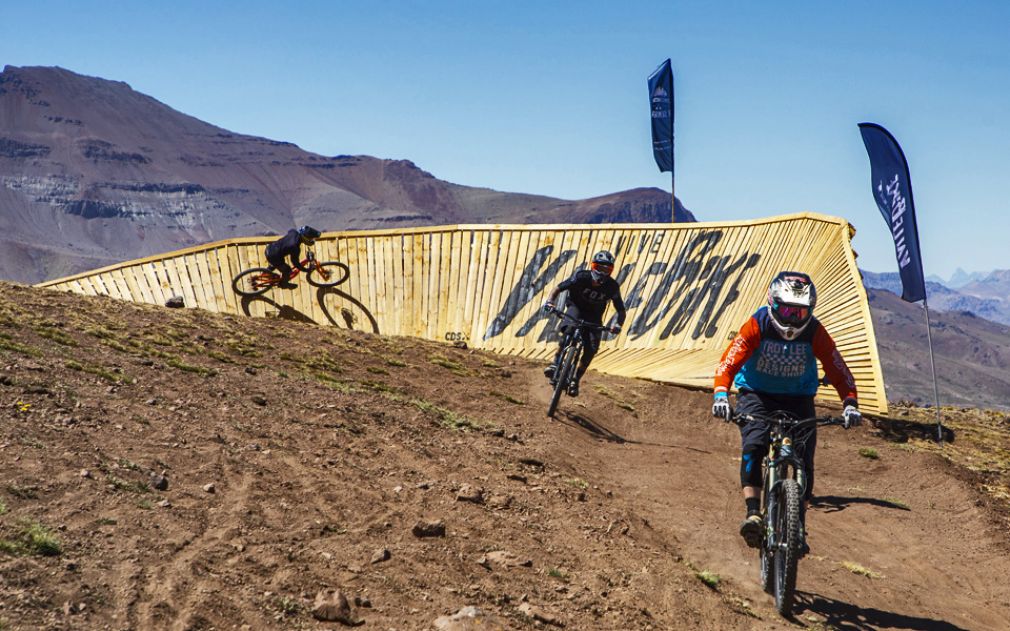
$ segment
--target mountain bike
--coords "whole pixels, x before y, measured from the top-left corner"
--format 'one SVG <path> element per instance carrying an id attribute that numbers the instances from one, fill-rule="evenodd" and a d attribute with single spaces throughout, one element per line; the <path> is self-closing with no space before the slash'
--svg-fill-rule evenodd
<path id="1" fill-rule="evenodd" d="M 346 281 L 349 276 L 349 267 L 343 263 L 334 261 L 326 262 L 319 262 L 311 250 L 306 252 L 306 257 L 301 263 L 302 267 L 308 267 L 307 279 L 310 284 L 317 287 L 335 287 Z M 281 276 L 271 268 L 265 267 L 258 267 L 245 270 L 236 275 L 232 281 L 232 287 L 237 294 L 244 296 L 256 296 L 261 295 L 282 282 Z M 298 275 L 300 271 L 296 266 L 290 274 L 287 280 L 292 279 Z"/>
<path id="2" fill-rule="evenodd" d="M 558 405 L 562 392 L 567 392 L 576 375 L 578 365 L 582 355 L 584 344 L 581 333 L 581 329 L 608 331 L 607 327 L 575 318 L 560 310 L 554 308 L 549 312 L 572 322 L 573 326 L 568 329 L 561 345 L 561 356 L 554 375 L 550 383 L 554 388 L 547 412 L 547 417 L 553 417 Z"/>
<path id="3" fill-rule="evenodd" d="M 777 611 L 784 616 L 790 616 L 794 602 L 799 560 L 802 554 L 803 536 L 806 531 L 803 519 L 802 500 L 807 487 L 808 477 L 800 451 L 810 432 L 800 437 L 800 431 L 818 426 L 844 424 L 843 419 L 831 417 L 817 417 L 800 420 L 788 412 L 779 411 L 766 418 L 735 414 L 733 422 L 758 421 L 771 426 L 769 451 L 762 461 L 763 480 L 761 505 L 764 533 L 759 552 L 762 589 L 774 596 Z"/>

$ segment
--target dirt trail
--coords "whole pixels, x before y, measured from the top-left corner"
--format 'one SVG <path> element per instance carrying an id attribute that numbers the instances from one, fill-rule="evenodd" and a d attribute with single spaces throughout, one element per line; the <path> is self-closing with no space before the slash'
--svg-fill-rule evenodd
<path id="1" fill-rule="evenodd" d="M 808 516 L 812 554 L 801 563 L 799 587 L 802 593 L 797 622 L 814 621 L 838 628 L 957 629 L 1010 629 L 1010 591 L 1006 579 L 1010 570 L 1006 536 L 979 505 L 977 493 L 956 479 L 938 458 L 879 441 L 870 426 L 846 432 L 840 428 L 822 429 L 818 445 L 815 502 Z M 628 495 L 631 505 L 697 564 L 731 580 L 734 588 L 756 602 L 768 601 L 758 583 L 757 555 L 744 545 L 736 530 L 744 512 L 737 484 L 739 465 L 739 431 L 708 416 L 710 395 L 671 387 L 610 383 L 615 392 L 638 392 L 635 418 L 610 404 L 591 412 L 578 408 L 562 418 L 569 445 L 581 445 L 577 458 L 592 458 L 602 477 L 619 483 Z M 859 564 L 881 577 L 871 579 L 844 569 L 844 562 Z M 875 448 L 879 456 L 875 461 L 858 455 L 861 447 Z"/>
<path id="2" fill-rule="evenodd" d="M 353 616 L 372 629 L 433 629 L 435 619 L 474 604 L 487 613 L 486 628 L 600 630 L 841 628 L 846 629 L 1005 629 L 1010 618 L 1006 529 L 975 486 L 934 455 L 885 441 L 870 428 L 822 433 L 818 457 L 817 506 L 810 513 L 812 555 L 801 564 L 803 603 L 795 621 L 782 620 L 757 584 L 756 557 L 735 534 L 742 510 L 737 483 L 738 431 L 708 418 L 708 394 L 591 373 L 578 400 L 563 398 L 557 421 L 543 416 L 548 392 L 538 367 L 524 361 L 409 339 L 120 303 L 0 284 L 0 629 L 289 629 L 340 628 L 311 616 L 316 592 L 340 588 L 354 603 Z M 412 528 L 424 520 L 442 520 L 446 535 L 419 539 Z M 856 562 L 881 578 L 859 576 L 839 565 Z M 703 570 L 721 577 L 714 588 L 698 579 Z M 861 446 L 877 449 L 878 460 L 858 456 Z M 168 489 L 158 489 L 156 473 L 167 472 Z"/>

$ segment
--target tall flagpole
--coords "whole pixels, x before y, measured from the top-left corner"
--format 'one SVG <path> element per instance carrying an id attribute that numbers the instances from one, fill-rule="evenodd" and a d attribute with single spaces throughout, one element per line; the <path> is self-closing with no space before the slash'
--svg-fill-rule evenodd
<path id="1" fill-rule="evenodd" d="M 929 349 L 930 360 L 933 384 L 937 423 L 937 442 L 942 443 L 943 437 L 941 415 L 937 381 L 933 353 L 933 348 L 931 339 L 930 322 L 928 306 L 928 302 L 924 297 L 923 301 L 927 328 L 927 337 Z"/>
<path id="2" fill-rule="evenodd" d="M 676 208 L 675 185 L 675 156 L 674 133 L 675 91 L 672 91 L 670 97 L 670 111 L 671 115 L 670 134 L 670 152 L 671 192 L 671 223 L 676 223 Z M 672 86 L 672 78 L 671 80 L 671 88 Z"/>
<path id="3" fill-rule="evenodd" d="M 676 223 L 676 209 L 675 186 L 674 170 L 671 167 L 671 222 Z"/>

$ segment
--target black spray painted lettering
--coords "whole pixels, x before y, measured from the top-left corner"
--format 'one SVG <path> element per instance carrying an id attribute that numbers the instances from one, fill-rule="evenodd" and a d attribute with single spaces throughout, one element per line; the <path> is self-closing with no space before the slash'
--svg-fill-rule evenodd
<path id="1" fill-rule="evenodd" d="M 518 314 L 523 307 L 527 304 L 551 282 L 563 266 L 578 253 L 574 250 L 566 250 L 554 261 L 550 263 L 545 271 L 537 279 L 537 273 L 553 252 L 554 246 L 548 245 L 538 250 L 526 266 L 521 277 L 513 288 L 497 316 L 492 322 L 484 336 L 485 340 L 495 337 L 503 332 Z"/>
<path id="2" fill-rule="evenodd" d="M 646 334 L 665 318 L 684 289 L 694 284 L 702 271 L 704 259 L 722 238 L 722 231 L 702 232 L 696 236 L 680 254 L 672 266 L 667 269 L 666 273 L 639 314 L 635 319 L 630 329 L 631 338 L 636 339 Z M 660 309 L 660 305 L 667 299 L 676 281 L 680 281 L 678 289 L 666 306 Z M 693 299 L 693 295 L 691 291 L 685 301 Z"/>
<path id="3" fill-rule="evenodd" d="M 637 280 L 625 299 L 626 308 L 630 311 L 641 308 L 628 331 L 633 339 L 641 338 L 674 312 L 660 334 L 661 339 L 680 333 L 700 307 L 701 313 L 691 339 L 710 338 L 717 333 L 719 321 L 728 307 L 739 298 L 739 288 L 748 270 L 755 267 L 760 258 L 758 253 L 744 253 L 738 256 L 710 256 L 713 249 L 722 239 L 723 231 L 701 232 L 681 251 L 673 263 L 662 261 L 652 262 Z M 574 250 L 566 250 L 537 277 L 540 270 L 550 257 L 554 246 L 546 246 L 536 252 L 485 335 L 485 340 L 501 334 L 510 325 L 521 309 L 550 284 L 562 268 L 578 253 Z M 541 321 L 548 320 L 537 338 L 542 342 L 555 339 L 557 321 L 538 310 L 516 332 L 516 337 L 526 337 Z M 629 263 L 623 266 L 615 279 L 620 283 L 631 276 L 638 263 Z M 647 298 L 646 286 L 662 274 L 660 280 Z M 640 253 L 652 239 L 642 238 L 637 245 Z M 614 250 L 621 251 L 625 243 L 622 237 Z M 732 284 L 723 296 L 723 290 L 732 277 Z M 615 314 L 610 321 L 611 325 L 617 323 Z M 663 234 L 656 239 L 661 244 Z"/>

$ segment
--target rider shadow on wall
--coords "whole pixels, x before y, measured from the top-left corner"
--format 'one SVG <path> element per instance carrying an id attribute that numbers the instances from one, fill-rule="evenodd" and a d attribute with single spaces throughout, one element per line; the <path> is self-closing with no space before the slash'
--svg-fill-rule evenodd
<path id="1" fill-rule="evenodd" d="M 356 330 L 367 330 L 372 333 L 379 334 L 379 327 L 375 318 L 361 302 L 347 293 L 335 288 L 319 287 L 316 293 L 316 300 L 321 310 L 331 325 L 340 328 Z M 243 296 L 241 300 L 241 306 L 243 313 L 247 316 L 252 316 L 250 307 L 255 301 L 263 302 L 277 310 L 277 317 L 282 319 L 306 323 L 316 324 L 316 321 L 304 313 L 290 306 L 279 304 L 271 299 L 261 295 L 259 296 Z M 354 311 L 343 306 L 335 316 L 327 304 L 327 296 L 331 294 L 341 298 L 355 307 L 357 312 L 363 314 L 367 329 L 361 326 L 362 318 L 358 317 Z"/>
<path id="2" fill-rule="evenodd" d="M 241 307 L 244 315 L 252 317 L 250 305 L 255 302 L 263 302 L 277 310 L 277 318 L 299 322 L 316 324 L 314 320 L 308 316 L 292 307 L 284 305 L 280 305 L 271 299 L 261 295 L 262 296 L 243 296 L 241 300 Z"/>
<path id="3" fill-rule="evenodd" d="M 946 621 L 906 615 L 874 608 L 864 608 L 853 604 L 823 596 L 815 593 L 798 591 L 796 604 L 794 608 L 794 621 L 799 621 L 800 614 L 807 613 L 816 614 L 825 618 L 823 625 L 830 628 L 851 631 L 874 631 L 878 629 L 900 629 L 916 631 L 966 631 L 968 630 Z"/>

